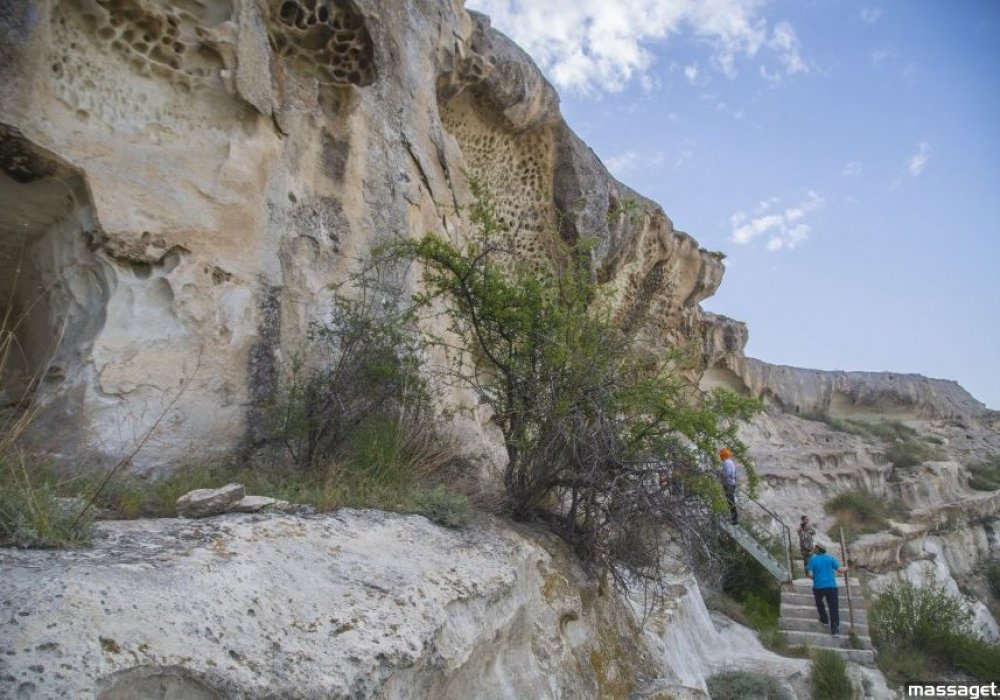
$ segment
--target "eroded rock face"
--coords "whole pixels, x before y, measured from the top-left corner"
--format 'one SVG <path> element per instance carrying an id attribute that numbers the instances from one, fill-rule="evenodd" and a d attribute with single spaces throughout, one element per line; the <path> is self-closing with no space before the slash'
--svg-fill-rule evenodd
<path id="1" fill-rule="evenodd" d="M 981 573 L 983 563 L 1000 558 L 1000 493 L 971 489 L 968 466 L 1000 454 L 1000 433 L 996 429 L 996 412 L 989 411 L 954 382 L 887 373 L 827 372 L 775 366 L 742 356 L 741 324 L 717 317 L 705 348 L 718 350 L 702 378 L 702 388 L 721 386 L 762 399 L 766 411 L 741 429 L 761 478 L 760 501 L 794 529 L 802 513 L 811 516 L 821 541 L 841 552 L 834 517 L 825 510 L 829 501 L 844 492 L 868 492 L 884 504 L 901 503 L 904 510 L 891 518 L 882 531 L 863 535 L 850 545 L 849 557 L 874 592 L 895 580 L 943 584 L 955 595 L 963 595 L 986 638 L 998 639 L 998 629 L 986 603 L 997 600 Z M 893 465 L 892 440 L 865 434 L 859 427 L 888 421 L 909 431 L 913 442 L 930 449 L 926 456 L 904 466 Z M 783 538 L 770 517 L 749 502 L 744 514 Z"/>
<path id="2" fill-rule="evenodd" d="M 0 612 L 5 620 L 0 657 L 0 696 L 11 697 L 30 683 L 34 697 L 139 697 L 138 692 L 176 692 L 166 697 L 205 698 L 360 698 L 626 698 L 643 678 L 656 678 L 658 666 L 642 645 L 635 618 L 627 605 L 580 574 L 562 548 L 491 526 L 460 532 L 439 528 L 421 517 L 341 510 L 326 516 L 234 515 L 199 521 L 168 520 L 104 523 L 93 551 L 56 553 L 0 550 Z"/>
<path id="3" fill-rule="evenodd" d="M 49 382 L 59 427 L 48 446 L 67 454 L 87 448 L 115 456 L 134 443 L 167 411 L 156 450 L 144 450 L 133 460 L 141 468 L 170 467 L 194 452 L 230 453 L 260 437 L 254 405 L 274 391 L 283 359 L 301 347 L 309 323 L 329 311 L 329 285 L 342 280 L 372 243 L 435 231 L 455 238 L 470 230 L 460 208 L 470 200 L 465 171 L 489 185 L 523 255 L 547 265 L 551 236 L 597 236 L 594 271 L 618 290 L 620 314 L 656 345 L 701 335 L 701 301 L 721 280 L 720 258 L 677 231 L 659 208 L 616 182 L 561 120 L 556 93 L 524 52 L 454 0 L 385 5 L 371 0 L 211 0 L 186 4 L 157 0 L 31 0 L 2 15 L 0 27 L 6 69 L 0 79 L 0 211 L 0 275 L 7 285 L 19 254 L 31 270 L 15 283 L 17 304 L 29 304 L 40 283 L 53 289 L 24 330 L 25 361 L 2 379 L 5 406 L 22 401 L 54 352 L 60 356 Z M 63 337 L 51 330 L 67 322 Z"/>

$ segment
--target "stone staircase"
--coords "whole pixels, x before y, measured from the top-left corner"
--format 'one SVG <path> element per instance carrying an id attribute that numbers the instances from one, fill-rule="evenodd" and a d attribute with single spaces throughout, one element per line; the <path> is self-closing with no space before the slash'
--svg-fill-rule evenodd
<path id="1" fill-rule="evenodd" d="M 840 577 L 839 586 L 840 636 L 832 636 L 828 625 L 824 625 L 819 622 L 812 591 L 812 581 L 804 577 L 782 586 L 779 628 L 785 635 L 790 645 L 832 649 L 846 660 L 874 667 L 874 652 L 870 639 L 864 597 L 859 581 L 853 578 L 849 579 L 850 591 L 854 611 L 853 638 L 850 611 L 848 606 L 847 591 Z"/>
<path id="2" fill-rule="evenodd" d="M 746 498 L 770 516 L 784 531 L 787 544 L 785 560 L 769 551 L 750 531 L 721 517 L 716 520 L 717 526 L 775 577 L 781 584 L 781 601 L 778 626 L 791 646 L 830 649 L 848 661 L 869 666 L 875 666 L 875 653 L 870 639 L 864 594 L 857 578 L 850 578 L 848 583 L 852 604 L 848 605 L 848 595 L 842 577 L 838 577 L 840 634 L 834 638 L 828 626 L 819 622 L 810 579 L 793 577 L 800 571 L 804 571 L 801 560 L 792 560 L 790 551 L 791 534 L 786 524 L 774 513 L 752 498 Z"/>

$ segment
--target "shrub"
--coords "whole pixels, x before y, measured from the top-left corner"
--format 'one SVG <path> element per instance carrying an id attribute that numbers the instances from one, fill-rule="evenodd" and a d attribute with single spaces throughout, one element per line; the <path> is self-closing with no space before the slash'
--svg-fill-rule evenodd
<path id="1" fill-rule="evenodd" d="M 990 458 L 967 466 L 967 470 L 970 472 L 969 485 L 973 490 L 987 491 L 1000 490 L 1000 455 L 995 455 Z"/>
<path id="2" fill-rule="evenodd" d="M 710 698 L 714 700 L 791 700 L 792 696 L 779 680 L 771 676 L 757 672 L 743 671 L 728 671 L 717 673 L 709 677 L 706 682 Z"/>
<path id="3" fill-rule="evenodd" d="M 297 469 L 271 471 L 257 492 L 298 502 L 314 503 L 321 511 L 341 505 L 427 514 L 432 520 L 454 527 L 468 521 L 469 500 L 445 481 L 452 481 L 461 445 L 440 429 L 441 422 L 420 367 L 426 344 L 416 326 L 415 310 L 403 290 L 398 262 L 385 255 L 373 255 L 364 260 L 359 271 L 334 291 L 329 318 L 312 324 L 304 350 L 286 366 L 274 396 L 257 408 L 266 429 L 263 444 L 280 445 Z"/>
<path id="4" fill-rule="evenodd" d="M 0 546 L 33 547 L 45 548 L 82 546 L 89 542 L 92 522 L 88 517 L 77 518 L 84 504 L 77 499 L 59 497 L 59 488 L 52 471 L 43 463 L 31 460 L 16 450 L 12 450 L 0 455 Z"/>
<path id="5" fill-rule="evenodd" d="M 395 414 L 403 406 L 424 407 L 428 402 L 425 383 L 419 373 L 422 344 L 415 328 L 412 308 L 404 301 L 402 290 L 391 270 L 387 270 L 383 260 L 375 257 L 365 262 L 361 270 L 335 291 L 328 319 L 311 324 L 306 348 L 291 359 L 284 369 L 278 390 L 259 410 L 265 419 L 267 441 L 280 443 L 297 465 L 304 468 L 335 455 L 352 433 L 370 419 Z"/>
<path id="6" fill-rule="evenodd" d="M 24 454 L 18 447 L 19 439 L 42 407 L 33 392 L 40 378 L 45 372 L 45 367 L 26 382 L 22 389 L 12 391 L 7 376 L 19 362 L 20 346 L 15 334 L 29 311 L 18 315 L 9 298 L 0 309 L 0 546 L 45 547 L 79 546 L 87 543 L 91 533 L 91 521 L 85 517 L 77 517 L 83 505 L 74 500 L 61 498 L 60 485 L 55 473 L 46 462 Z"/>
<path id="7" fill-rule="evenodd" d="M 846 540 L 852 541 L 862 534 L 878 532 L 889 528 L 888 518 L 905 516 L 905 507 L 898 501 L 888 503 L 882 498 L 867 491 L 845 491 L 829 500 L 824 506 L 826 513 L 836 516 L 836 522 L 828 531 L 829 536 L 837 542 L 840 537 L 840 528 L 844 529 Z"/>
<path id="8" fill-rule="evenodd" d="M 450 527 L 460 527 L 468 521 L 469 503 L 467 497 L 444 483 L 455 464 L 459 446 L 455 440 L 433 435 L 424 418 L 401 415 L 392 420 L 380 417 L 360 426 L 350 437 L 344 459 L 338 464 L 330 466 L 327 476 L 338 502 L 343 505 L 383 509 L 424 514 L 431 520 Z"/>
<path id="9" fill-rule="evenodd" d="M 935 585 L 917 586 L 907 581 L 892 583 L 877 597 L 870 610 L 873 640 L 881 646 L 893 649 L 899 649 L 914 645 L 930 638 L 939 631 L 948 631 L 954 633 L 968 633 L 971 628 L 971 614 L 964 609 L 959 599 L 952 596 L 941 586 Z"/>
<path id="10" fill-rule="evenodd" d="M 756 476 L 736 433 L 738 424 L 759 409 L 759 403 L 722 391 L 705 396 L 655 359 L 641 353 L 634 343 L 633 318 L 615 317 L 608 291 L 599 287 L 589 266 L 591 242 L 565 243 L 556 232 L 541 232 L 552 266 L 546 269 L 518 254 L 480 183 L 469 183 L 478 201 L 468 212 L 477 230 L 462 247 L 433 234 L 388 248 L 394 255 L 421 263 L 425 292 L 415 298 L 423 309 L 447 309 L 448 334 L 435 342 L 451 357 L 448 380 L 472 389 L 490 410 L 503 436 L 508 459 L 503 476 L 506 512 L 516 519 L 543 521 L 575 548 L 584 563 L 609 572 L 618 584 L 634 578 L 659 586 L 663 548 L 662 525 L 672 523 L 694 549 L 702 543 L 712 507 L 725 508 L 720 487 L 711 475 L 698 472 L 698 454 L 713 454 L 720 443 L 731 447 L 743 464 L 752 487 Z"/>
<path id="11" fill-rule="evenodd" d="M 984 574 L 994 595 L 1000 598 L 1000 560 L 989 560 L 984 566 Z"/>
<path id="12" fill-rule="evenodd" d="M 414 494 L 414 505 L 416 513 L 423 515 L 432 521 L 449 528 L 461 528 L 468 524 L 470 516 L 470 505 L 467 497 L 444 486 L 439 486 L 429 489 L 421 490 Z"/>
<path id="13" fill-rule="evenodd" d="M 864 421 L 834 418 L 826 414 L 807 413 L 799 416 L 808 420 L 824 422 L 834 430 L 879 440 L 887 445 L 886 458 L 897 468 L 909 468 L 925 462 L 944 459 L 946 455 L 939 445 L 943 444 L 942 440 L 935 436 L 920 436 L 916 430 L 896 420 Z"/>
<path id="14" fill-rule="evenodd" d="M 758 632 L 762 639 L 768 634 L 773 638 L 777 629 L 780 604 L 780 590 L 773 576 L 742 548 L 727 538 L 720 545 L 720 552 L 724 566 L 722 570 L 722 590 L 725 594 L 741 604 L 743 621 Z M 745 525 L 758 540 L 766 545 L 771 542 L 770 538 L 747 523 Z"/>
<path id="15" fill-rule="evenodd" d="M 852 700 L 854 692 L 850 679 L 847 674 L 846 663 L 842 656 L 830 649 L 817 649 L 814 655 L 809 676 L 811 694 L 812 700 Z"/>
<path id="16" fill-rule="evenodd" d="M 980 681 L 998 680 L 997 671 L 1000 667 L 1000 648 L 979 638 L 974 631 L 972 614 L 965 609 L 959 599 L 950 595 L 941 585 L 916 586 L 906 581 L 892 584 L 874 601 L 869 614 L 873 641 L 880 651 L 879 659 L 887 676 L 898 683 L 904 680 L 935 680 L 951 670 L 963 671 Z M 915 669 L 920 669 L 920 677 L 911 675 Z M 906 662 L 905 668 L 900 665 L 900 658 Z"/>
<path id="17" fill-rule="evenodd" d="M 897 441 L 890 444 L 886 451 L 886 457 L 894 467 L 902 469 L 913 467 L 928 461 L 932 461 L 944 459 L 946 455 L 939 447 L 924 441 L 913 439 L 908 439 L 903 441 Z"/>
<path id="18" fill-rule="evenodd" d="M 770 593 L 764 598 L 754 593 L 747 594 L 743 601 L 745 612 L 753 627 L 760 630 L 776 628 L 778 623 L 780 600 L 777 596 Z"/>

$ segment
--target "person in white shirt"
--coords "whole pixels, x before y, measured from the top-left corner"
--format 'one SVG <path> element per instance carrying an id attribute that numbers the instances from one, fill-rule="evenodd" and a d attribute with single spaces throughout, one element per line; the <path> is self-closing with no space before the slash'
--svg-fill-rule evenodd
<path id="1" fill-rule="evenodd" d="M 720 450 L 719 456 L 722 460 L 721 479 L 725 494 L 730 510 L 732 524 L 737 524 L 738 520 L 736 501 L 737 475 L 736 464 L 732 458 L 732 453 L 727 447 Z"/>

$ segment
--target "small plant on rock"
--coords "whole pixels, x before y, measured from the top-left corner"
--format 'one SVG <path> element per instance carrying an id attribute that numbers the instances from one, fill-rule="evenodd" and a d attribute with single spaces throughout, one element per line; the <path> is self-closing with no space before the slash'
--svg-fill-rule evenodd
<path id="1" fill-rule="evenodd" d="M 854 690 L 848 674 L 845 660 L 833 650 L 827 649 L 817 649 L 814 654 L 809 677 L 809 683 L 812 700 L 852 700 L 854 696 Z"/>
<path id="2" fill-rule="evenodd" d="M 736 670 L 717 673 L 709 677 L 706 683 L 711 700 L 791 700 L 791 694 L 777 678 L 762 673 Z"/>
<path id="3" fill-rule="evenodd" d="M 845 536 L 848 541 L 852 541 L 862 534 L 873 533 L 889 529 L 889 518 L 905 516 L 906 510 L 901 502 L 886 503 L 885 499 L 867 491 L 847 491 L 839 494 L 823 505 L 826 512 L 836 517 L 836 521 L 828 533 L 835 541 L 839 541 L 841 527 L 845 532 Z"/>
<path id="4" fill-rule="evenodd" d="M 993 455 L 992 457 L 967 466 L 970 475 L 969 482 L 970 488 L 981 491 L 989 491 L 1000 490 L 1000 455 Z"/>

